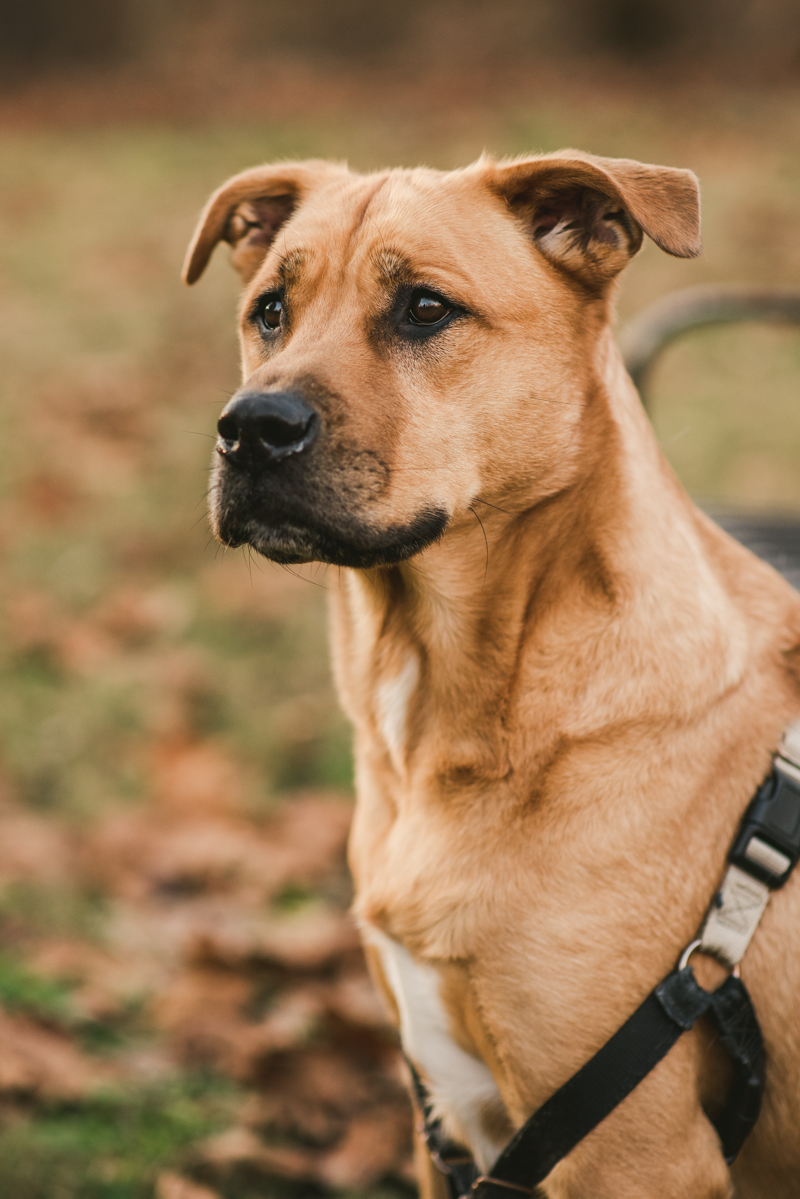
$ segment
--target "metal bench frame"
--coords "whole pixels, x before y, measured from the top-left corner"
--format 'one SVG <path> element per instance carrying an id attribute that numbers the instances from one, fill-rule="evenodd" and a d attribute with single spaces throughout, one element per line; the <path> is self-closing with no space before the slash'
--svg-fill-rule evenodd
<path id="1" fill-rule="evenodd" d="M 621 331 L 619 340 L 627 368 L 638 389 L 644 406 L 648 408 L 647 384 L 652 367 L 664 348 L 684 333 L 701 327 L 747 321 L 763 321 L 782 324 L 800 324 L 800 291 L 729 285 L 701 285 L 671 293 L 646 308 Z M 729 533 L 781 573 L 796 588 L 800 591 L 800 517 L 712 510 L 709 514 Z"/>

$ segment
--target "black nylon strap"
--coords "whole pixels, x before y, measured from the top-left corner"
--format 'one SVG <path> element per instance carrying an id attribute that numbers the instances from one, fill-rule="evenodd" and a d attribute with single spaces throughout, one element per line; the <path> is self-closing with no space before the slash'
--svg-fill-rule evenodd
<path id="1" fill-rule="evenodd" d="M 679 1038 L 710 1005 L 711 995 L 699 987 L 689 966 L 674 972 L 657 987 L 606 1044 L 541 1107 L 516 1134 L 492 1168 L 490 1179 L 533 1187 L 626 1097 L 666 1054 Z M 480 1194 L 487 1199 L 495 1199 L 495 1191 L 487 1180 L 481 1183 Z"/>
<path id="2" fill-rule="evenodd" d="M 408 1062 L 426 1141 L 436 1166 L 446 1175 L 450 1199 L 459 1199 L 471 1192 L 473 1199 L 512 1199 L 521 1192 L 531 1194 L 557 1164 L 631 1092 L 700 1016 L 708 1014 L 734 1066 L 734 1078 L 726 1107 L 715 1123 L 726 1162 L 731 1163 L 758 1117 L 764 1086 L 764 1048 L 759 1025 L 746 989 L 739 979 L 732 976 L 713 993 L 700 988 L 689 965 L 670 974 L 662 981 L 610 1040 L 520 1128 L 496 1161 L 489 1176 L 478 1176 L 477 1167 L 463 1149 L 444 1138 L 439 1120 L 434 1117 L 430 1097 L 413 1063 Z"/>
<path id="3" fill-rule="evenodd" d="M 733 1065 L 734 1076 L 726 1108 L 714 1123 L 720 1139 L 725 1159 L 728 1164 L 732 1163 L 759 1115 L 765 1082 L 765 1057 L 762 1034 L 749 994 L 740 979 L 732 976 L 712 994 L 708 1015 L 716 1029 Z"/>

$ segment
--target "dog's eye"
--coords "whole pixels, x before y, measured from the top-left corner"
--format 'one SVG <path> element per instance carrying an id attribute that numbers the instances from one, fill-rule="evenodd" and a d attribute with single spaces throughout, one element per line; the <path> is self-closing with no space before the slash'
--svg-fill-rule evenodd
<path id="1" fill-rule="evenodd" d="M 442 298 L 428 291 L 418 290 L 412 293 L 408 313 L 411 323 L 423 325 L 434 325 L 443 320 L 452 310 L 451 306 Z"/>
<path id="2" fill-rule="evenodd" d="M 277 294 L 273 293 L 264 298 L 262 303 L 260 315 L 265 325 L 271 329 L 276 329 L 280 327 L 282 310 L 282 302 L 280 298 Z"/>

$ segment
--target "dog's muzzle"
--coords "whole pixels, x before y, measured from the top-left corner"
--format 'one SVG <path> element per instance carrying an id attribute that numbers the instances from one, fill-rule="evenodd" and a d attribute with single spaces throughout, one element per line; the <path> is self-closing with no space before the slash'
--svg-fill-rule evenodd
<path id="1" fill-rule="evenodd" d="M 374 503 L 386 489 L 390 471 L 377 453 L 332 436 L 326 409 L 317 410 L 296 390 L 261 391 L 245 388 L 231 398 L 219 418 L 215 468 L 212 473 L 210 501 L 212 524 L 219 539 L 228 546 L 247 544 L 266 557 L 282 563 L 317 561 L 359 569 L 394 564 L 412 557 L 441 536 L 448 523 L 448 512 L 429 503 L 407 521 L 384 524 L 375 518 Z"/>
<path id="2" fill-rule="evenodd" d="M 309 448 L 318 434 L 319 420 L 317 413 L 298 395 L 288 392 L 255 392 L 247 391 L 235 395 L 224 409 L 218 422 L 217 452 L 233 465 L 242 468 L 252 475 L 257 475 L 271 464 L 301 453 Z"/>

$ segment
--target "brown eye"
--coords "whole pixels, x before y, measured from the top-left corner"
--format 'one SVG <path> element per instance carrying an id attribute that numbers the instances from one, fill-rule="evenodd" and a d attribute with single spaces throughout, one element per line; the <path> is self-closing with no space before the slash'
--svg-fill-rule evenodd
<path id="1" fill-rule="evenodd" d="M 412 294 L 408 312 L 410 321 L 414 324 L 433 325 L 444 319 L 452 310 L 446 301 L 432 293 L 423 291 L 417 291 Z"/>
<path id="2" fill-rule="evenodd" d="M 275 329 L 279 327 L 281 322 L 282 306 L 282 301 L 277 295 L 271 295 L 266 297 L 262 305 L 261 314 L 264 324 L 271 329 Z"/>

